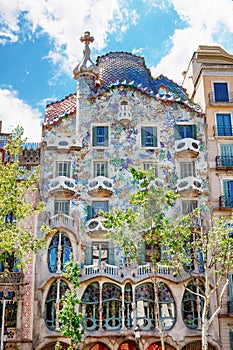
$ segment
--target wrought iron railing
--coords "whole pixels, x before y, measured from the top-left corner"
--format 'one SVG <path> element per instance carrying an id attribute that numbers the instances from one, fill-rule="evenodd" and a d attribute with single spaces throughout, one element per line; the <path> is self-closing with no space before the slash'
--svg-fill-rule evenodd
<path id="1" fill-rule="evenodd" d="M 231 126 L 227 126 L 215 125 L 214 128 L 214 135 L 217 136 L 233 136 L 233 128 Z"/>
<path id="2" fill-rule="evenodd" d="M 220 196 L 219 199 L 219 204 L 220 208 L 232 208 L 233 206 L 233 197 L 229 196 Z"/>
<path id="3" fill-rule="evenodd" d="M 233 92 L 229 92 L 223 96 L 222 97 L 214 96 L 216 95 L 212 92 L 210 92 L 209 95 L 209 102 L 210 104 L 214 103 L 215 104 L 222 103 L 220 104 L 225 103 L 229 103 L 233 102 Z"/>
<path id="4" fill-rule="evenodd" d="M 233 156 L 216 156 L 216 167 L 233 167 Z"/>

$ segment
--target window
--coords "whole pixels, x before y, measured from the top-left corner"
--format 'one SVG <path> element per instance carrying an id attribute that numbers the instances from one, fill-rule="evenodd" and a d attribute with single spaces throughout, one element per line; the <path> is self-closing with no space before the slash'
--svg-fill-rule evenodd
<path id="1" fill-rule="evenodd" d="M 86 244 L 85 261 L 86 265 L 92 265 L 99 266 L 103 263 L 105 262 L 111 265 L 115 265 L 114 252 L 114 247 L 112 242 L 108 241 L 109 242 L 90 242 Z"/>
<path id="2" fill-rule="evenodd" d="M 159 286 L 158 293 L 159 305 L 161 321 L 164 330 L 168 330 L 172 328 L 175 322 L 176 318 L 175 302 L 170 290 L 169 289 L 166 285 L 165 283 L 161 282 Z"/>
<path id="3" fill-rule="evenodd" d="M 100 211 L 107 212 L 108 210 L 108 201 L 93 201 L 91 206 L 88 206 L 88 215 L 87 219 L 90 220 L 90 219 L 96 217 L 94 216 L 98 216 L 98 214 Z"/>
<path id="4" fill-rule="evenodd" d="M 154 168 L 154 176 L 157 177 L 158 177 L 158 167 L 156 163 L 148 162 L 144 162 L 143 165 L 144 170 L 146 170 L 146 171 L 151 169 Z"/>
<path id="5" fill-rule="evenodd" d="M 193 125 L 187 125 L 179 124 L 181 125 L 176 124 L 175 126 L 174 124 L 174 130 L 175 134 L 174 136 L 176 140 L 182 139 L 185 138 L 190 138 L 197 139 L 196 125 L 192 124 Z"/>
<path id="6" fill-rule="evenodd" d="M 70 201 L 66 200 L 57 200 L 55 201 L 54 202 L 54 215 L 59 214 L 57 213 L 62 213 L 68 215 L 69 215 L 70 209 Z"/>
<path id="7" fill-rule="evenodd" d="M 229 113 L 218 113 L 216 114 L 217 124 L 217 136 L 232 136 L 232 129 L 231 114 Z"/>
<path id="8" fill-rule="evenodd" d="M 106 330 L 117 330 L 121 328 L 122 324 L 122 296 L 121 287 L 112 283 L 104 283 L 103 285 L 102 294 L 103 308 L 102 317 L 102 321 L 103 329 Z"/>
<path id="9" fill-rule="evenodd" d="M 182 179 L 189 176 L 194 176 L 195 178 L 195 163 L 193 162 L 181 162 L 180 165 L 180 175 L 181 179 Z"/>
<path id="10" fill-rule="evenodd" d="M 62 306 L 61 300 L 65 293 L 68 288 L 68 286 L 63 280 L 57 279 L 59 280 L 54 281 L 51 286 L 48 293 L 45 304 L 45 322 L 47 327 L 52 330 L 55 330 L 59 325 L 58 313 Z"/>
<path id="11" fill-rule="evenodd" d="M 109 143 L 109 130 L 108 126 L 94 126 L 92 130 L 92 146 L 95 147 L 108 147 Z"/>
<path id="12" fill-rule="evenodd" d="M 71 163 L 69 162 L 56 162 L 56 177 L 61 176 L 71 177 L 70 176 Z"/>
<path id="13" fill-rule="evenodd" d="M 65 269 L 65 264 L 70 261 L 70 257 L 72 249 L 71 248 L 71 244 L 69 239 L 67 235 L 64 233 L 59 232 L 54 235 L 49 246 L 48 253 L 48 267 L 50 272 L 54 273 L 58 271 L 64 271 Z"/>
<path id="14" fill-rule="evenodd" d="M 2 325 L 3 306 L 4 306 L 3 303 L 5 303 L 5 321 L 4 326 L 7 327 L 12 328 L 16 328 L 17 322 L 17 302 L 13 300 L 15 297 L 15 292 L 13 291 L 9 291 L 7 296 L 5 296 L 3 291 L 1 289 L 0 292 L 0 325 Z"/>
<path id="15" fill-rule="evenodd" d="M 224 199 L 224 203 L 225 207 L 233 207 L 233 180 L 223 180 L 223 185 Z"/>
<path id="16" fill-rule="evenodd" d="M 153 127 L 147 126 L 149 127 L 141 127 L 141 146 L 144 147 L 157 147 L 157 127 Z"/>
<path id="17" fill-rule="evenodd" d="M 198 328 L 198 327 L 201 322 L 201 316 L 203 308 L 203 301 L 201 297 L 193 293 L 198 293 L 202 295 L 204 287 L 203 285 L 199 280 L 197 284 L 197 282 L 191 281 L 188 285 L 186 291 L 185 289 L 184 295 L 182 301 L 182 306 L 183 318 L 185 325 L 189 328 L 194 329 Z"/>
<path id="18" fill-rule="evenodd" d="M 99 312 L 100 308 L 99 306 L 100 296 L 99 283 L 95 282 L 87 286 L 87 287 L 82 297 L 81 309 L 82 313 L 82 321 L 83 325 L 86 330 L 98 330 L 99 328 Z"/>
<path id="19" fill-rule="evenodd" d="M 136 323 L 140 326 L 142 330 L 151 330 L 155 329 L 155 325 L 154 304 L 154 289 L 152 284 L 150 283 L 145 283 L 138 285 L 135 290 L 136 313 Z"/>
<path id="20" fill-rule="evenodd" d="M 94 177 L 101 176 L 109 177 L 108 176 L 108 162 L 94 162 Z"/>
<path id="21" fill-rule="evenodd" d="M 214 83 L 214 91 L 215 101 L 218 102 L 229 102 L 228 85 L 227 83 L 216 83 L 218 82 Z"/>
<path id="22" fill-rule="evenodd" d="M 182 214 L 186 215 L 191 213 L 191 212 L 197 208 L 197 201 L 195 200 L 183 200 L 182 203 Z"/>
<path id="23" fill-rule="evenodd" d="M 233 165 L 233 144 L 221 144 L 220 147 L 221 159 L 221 163 L 220 161 L 221 166 L 225 166 L 232 167 Z"/>
<path id="24" fill-rule="evenodd" d="M 130 109 L 127 101 L 122 101 L 120 104 L 120 115 L 123 119 L 125 116 L 125 118 L 130 116 Z"/>

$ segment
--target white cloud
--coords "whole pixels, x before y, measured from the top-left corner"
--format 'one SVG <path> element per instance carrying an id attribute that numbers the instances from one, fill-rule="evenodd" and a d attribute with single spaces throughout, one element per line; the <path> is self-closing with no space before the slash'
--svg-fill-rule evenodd
<path id="1" fill-rule="evenodd" d="M 174 9 L 182 20 L 187 22 L 187 26 L 183 29 L 175 30 L 173 35 L 169 39 L 170 52 L 165 56 L 161 60 L 157 66 L 151 68 L 152 74 L 155 76 L 163 74 L 179 83 L 183 80 L 181 74 L 183 70 L 187 69 L 188 64 L 193 54 L 193 52 L 197 50 L 198 45 L 224 45 L 225 50 L 232 50 L 233 48 L 232 42 L 233 26 L 233 4 L 232 0 L 188 0 L 167 0 L 171 6 L 172 3 Z M 221 35 L 224 31 L 225 36 Z"/>
<path id="2" fill-rule="evenodd" d="M 39 142 L 41 139 L 41 122 L 40 118 L 42 117 L 40 112 L 38 109 L 34 109 L 17 96 L 17 92 L 10 87 L 4 89 L 0 89 L 0 107 L 1 105 L 0 114 L 0 120 L 2 120 L 2 132 L 12 132 L 12 130 L 19 125 L 24 128 L 24 137 L 27 137 L 28 142 Z"/>
<path id="3" fill-rule="evenodd" d="M 121 39 L 121 33 L 125 31 L 132 23 L 135 24 L 138 18 L 135 10 L 130 11 L 127 2 L 120 0 L 90 0 L 80 1 L 68 0 L 38 0 L 34 1 L 28 0 L 0 0 L 0 22 L 6 34 L 0 39 L 3 44 L 3 42 L 16 41 L 22 35 L 28 36 L 39 31 L 47 34 L 53 43 L 50 47 L 50 51 L 47 57 L 55 64 L 60 63 L 60 68 L 64 71 L 70 73 L 77 63 L 81 59 L 83 47 L 79 40 L 80 33 L 88 30 L 95 35 L 95 40 L 92 46 L 92 50 L 100 51 L 105 47 L 108 33 L 115 33 Z"/>

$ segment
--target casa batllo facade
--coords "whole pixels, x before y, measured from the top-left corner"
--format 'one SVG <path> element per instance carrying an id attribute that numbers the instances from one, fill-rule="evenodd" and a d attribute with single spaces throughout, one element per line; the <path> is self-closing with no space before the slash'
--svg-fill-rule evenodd
<path id="1" fill-rule="evenodd" d="M 130 193 L 135 189 L 129 170 L 131 166 L 147 169 L 155 164 L 158 187 L 166 184 L 181 195 L 170 215 L 189 212 L 202 205 L 209 205 L 209 198 L 205 118 L 199 106 L 190 100 L 184 89 L 164 76 L 153 78 L 142 57 L 120 52 L 110 53 L 98 58 L 95 65 L 90 58 L 90 45 L 94 39 L 87 31 L 81 39 L 84 44 L 84 59 L 74 68 L 74 78 L 77 83 L 76 93 L 69 95 L 62 100 L 47 105 L 43 127 L 43 137 L 41 145 L 41 173 L 40 194 L 46 205 L 46 211 L 41 220 L 58 230 L 47 237 L 47 246 L 37 257 L 35 267 L 35 286 L 33 350 L 52 350 L 58 340 L 66 350 L 69 342 L 56 331 L 59 324 L 57 314 L 62 296 L 70 285 L 63 275 L 65 264 L 72 253 L 81 266 L 79 297 L 82 301 L 80 308 L 85 334 L 79 349 L 96 350 L 109 350 L 160 349 L 159 333 L 155 326 L 154 303 L 154 294 L 150 261 L 150 247 L 145 246 L 145 253 L 140 258 L 141 264 L 129 264 L 119 248 L 115 246 L 106 236 L 107 231 L 99 211 L 108 211 L 112 208 L 127 208 Z M 168 266 L 164 266 L 158 262 L 158 276 L 161 281 L 159 295 L 160 311 L 165 333 L 166 349 L 201 350 L 201 327 L 200 323 L 201 303 L 200 299 L 186 292 L 181 281 L 174 275 Z M 210 349 L 221 349 L 218 319 L 211 326 L 209 339 Z M 134 331 L 137 324 L 142 328 L 140 341 L 135 340 Z M 193 288 L 189 273 L 184 271 L 184 279 Z M 202 283 L 202 271 L 195 267 Z M 163 254 L 162 246 L 159 254 Z"/>

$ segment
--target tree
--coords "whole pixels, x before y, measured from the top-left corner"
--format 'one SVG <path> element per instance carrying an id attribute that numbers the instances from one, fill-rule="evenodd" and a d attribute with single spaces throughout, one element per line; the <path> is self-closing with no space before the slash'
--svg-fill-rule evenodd
<path id="1" fill-rule="evenodd" d="M 118 245 L 123 249 L 125 256 L 132 260 L 139 260 L 139 253 L 146 249 L 143 246 L 143 242 L 150 246 L 151 252 L 151 260 L 155 301 L 154 308 L 156 323 L 156 327 L 159 331 L 162 349 L 165 350 L 164 326 L 161 319 L 160 310 L 159 295 L 161 286 L 161 282 L 158 278 L 158 270 L 159 266 L 158 259 L 161 263 L 165 256 L 158 258 L 158 248 L 164 245 L 164 241 L 167 231 L 171 229 L 171 219 L 168 215 L 170 209 L 175 203 L 178 197 L 173 190 L 169 190 L 167 187 L 158 185 L 157 181 L 154 175 L 155 168 L 146 171 L 132 167 L 130 170 L 133 180 L 137 185 L 137 190 L 130 195 L 128 209 L 117 209 L 107 213 L 101 213 L 105 218 L 104 224 L 107 229 L 111 229 L 108 235 Z"/>
<path id="2" fill-rule="evenodd" d="M 169 243 L 170 253 L 172 257 L 172 263 L 182 279 L 182 266 L 184 266 L 194 281 L 194 288 L 189 288 L 189 286 L 185 285 L 187 291 L 194 295 L 198 296 L 202 302 L 201 318 L 202 336 L 202 350 L 208 350 L 208 343 L 209 329 L 214 320 L 219 314 L 223 306 L 223 297 L 229 283 L 229 274 L 232 270 L 233 266 L 233 237 L 232 233 L 233 223 L 233 219 L 228 217 L 213 217 L 212 220 L 208 220 L 208 211 L 203 210 L 197 210 L 173 223 L 174 231 L 166 234 L 167 240 Z M 204 283 L 200 283 L 200 275 L 203 279 Z M 177 232 L 174 240 L 174 232 Z"/>
<path id="3" fill-rule="evenodd" d="M 37 191 L 37 186 L 39 178 L 39 171 L 31 172 L 21 167 L 19 161 L 19 157 L 23 144 L 26 140 L 22 140 L 23 128 L 17 127 L 9 137 L 8 143 L 5 147 L 5 161 L 0 162 L 0 243 L 0 263 L 6 264 L 5 268 L 7 269 L 7 258 L 13 256 L 15 260 L 19 261 L 18 265 L 24 268 L 30 252 L 36 253 L 44 244 L 43 240 L 38 238 L 32 231 L 28 223 L 28 218 L 41 212 L 44 207 L 42 202 L 32 202 L 29 195 L 33 191 Z"/>
<path id="4" fill-rule="evenodd" d="M 79 281 L 80 269 L 78 263 L 74 263 L 73 255 L 70 261 L 66 265 L 66 271 L 64 275 L 72 285 L 72 292 L 68 289 L 65 294 L 62 298 L 62 307 L 59 313 L 59 330 L 63 336 L 70 338 L 70 345 L 68 350 L 72 350 L 77 348 L 78 344 L 81 342 L 84 331 L 82 327 L 82 317 L 81 313 L 77 312 L 77 307 L 81 302 L 77 296 L 77 289 L 80 285 Z"/>

